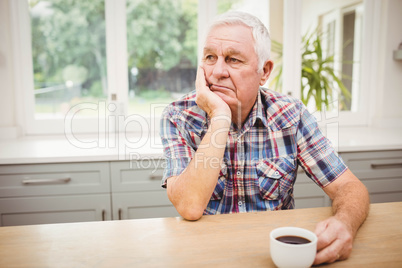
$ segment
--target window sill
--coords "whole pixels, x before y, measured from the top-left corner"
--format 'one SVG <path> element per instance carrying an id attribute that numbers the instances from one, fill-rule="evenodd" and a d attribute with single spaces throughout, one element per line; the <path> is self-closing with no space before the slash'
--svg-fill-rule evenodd
<path id="1" fill-rule="evenodd" d="M 56 136 L 43 136 L 27 137 L 16 139 L 0 140 L 0 164 L 24 164 L 47 163 L 76 162 L 117 161 L 142 159 L 163 157 L 163 149 L 159 136 L 141 136 L 128 134 L 126 135 L 99 137 L 99 135 L 82 135 L 72 140 L 68 140 L 64 135 Z M 341 127 L 332 129 L 328 128 L 325 134 L 330 139 L 337 151 L 341 153 L 352 152 L 390 150 L 395 150 L 402 149 L 402 128 L 348 127 Z"/>
<path id="2" fill-rule="evenodd" d="M 66 138 L 64 135 L 52 136 L 31 136 L 15 139 L 6 139 L 0 140 L 0 146 L 2 149 L 0 152 L 0 164 L 25 164 L 48 163 L 77 162 L 116 161 L 131 160 L 149 158 L 159 158 L 163 156 L 163 149 L 159 136 L 141 136 L 132 134 L 120 135 L 97 135 L 83 135 Z"/>

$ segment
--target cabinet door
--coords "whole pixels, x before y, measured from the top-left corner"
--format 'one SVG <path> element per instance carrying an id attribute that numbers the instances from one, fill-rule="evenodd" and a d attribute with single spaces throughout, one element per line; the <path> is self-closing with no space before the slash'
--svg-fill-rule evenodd
<path id="1" fill-rule="evenodd" d="M 294 190 L 295 208 L 304 208 L 321 207 L 330 206 L 331 204 L 330 198 L 326 195 L 324 191 L 309 178 L 301 167 L 299 168 L 296 181 L 294 186 Z"/>
<path id="2" fill-rule="evenodd" d="M 117 193 L 112 193 L 113 215 L 113 219 L 131 219 L 150 218 L 171 217 L 175 217 L 180 215 L 178 213 L 167 197 L 166 191 L 150 191 L 148 192 Z"/>
<path id="3" fill-rule="evenodd" d="M 141 160 L 125 161 L 111 162 L 111 172 L 112 188 L 112 192 L 125 192 L 152 191 L 163 190 L 161 187 L 161 181 L 163 173 L 163 167 L 165 163 L 165 159 L 154 158 L 156 159 L 147 159 Z"/>
<path id="4" fill-rule="evenodd" d="M 392 202 L 402 201 L 402 150 L 396 150 L 394 151 L 384 151 L 360 152 L 342 153 L 341 155 L 344 160 L 350 169 L 365 185 L 369 191 L 371 203 Z"/>
<path id="5" fill-rule="evenodd" d="M 161 181 L 163 172 L 163 168 L 165 161 L 156 157 L 155 159 L 149 159 L 128 161 L 114 162 L 111 163 L 111 175 L 113 214 L 113 219 L 128 219 L 151 218 L 168 217 L 179 216 L 176 210 L 167 197 L 166 189 L 161 188 Z"/>
<path id="6" fill-rule="evenodd" d="M 47 164 L 0 165 L 0 197 L 45 196 L 53 195 L 56 196 L 63 195 L 94 194 L 110 193 L 110 183 L 109 181 L 110 171 L 108 162 L 95 162 L 93 163 L 69 163 Z"/>
<path id="7" fill-rule="evenodd" d="M 111 220 L 110 194 L 104 194 L 102 195 L 88 195 L 66 196 L 42 197 L 0 198 L 0 226 L 28 225 L 37 224 L 64 223 L 92 221 Z"/>

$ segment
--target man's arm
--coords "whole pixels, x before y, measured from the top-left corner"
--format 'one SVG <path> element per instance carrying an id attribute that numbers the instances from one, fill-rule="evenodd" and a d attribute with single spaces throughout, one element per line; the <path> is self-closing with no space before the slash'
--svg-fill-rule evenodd
<path id="1" fill-rule="evenodd" d="M 221 167 L 222 160 L 225 152 L 226 142 L 231 123 L 231 113 L 227 104 L 218 96 L 210 90 L 205 79 L 204 70 L 199 66 L 197 74 L 196 86 L 197 98 L 197 105 L 207 113 L 210 120 L 210 124 L 207 132 L 203 138 L 193 158 L 185 170 L 178 176 L 168 178 L 167 183 L 167 193 L 170 200 L 180 215 L 189 220 L 196 220 L 200 218 L 208 203 L 215 188 Z"/>
<path id="2" fill-rule="evenodd" d="M 359 228 L 368 215 L 369 209 L 369 195 L 367 189 L 348 168 L 341 176 L 324 188 L 325 193 L 332 199 L 333 216 L 319 223 L 318 224 L 315 231 L 318 237 L 317 250 L 318 252 L 314 263 L 315 265 L 326 262 L 329 263 L 339 260 L 343 260 L 348 258 L 352 250 L 353 242 L 355 236 Z"/>

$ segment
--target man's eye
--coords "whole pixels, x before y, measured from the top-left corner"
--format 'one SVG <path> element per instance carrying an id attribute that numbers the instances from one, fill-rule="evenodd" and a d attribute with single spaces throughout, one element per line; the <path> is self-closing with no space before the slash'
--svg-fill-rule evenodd
<path id="1" fill-rule="evenodd" d="M 212 55 L 207 55 L 206 57 L 205 55 L 205 60 L 210 61 L 214 60 L 214 56 Z"/>
<path id="2" fill-rule="evenodd" d="M 236 58 L 231 57 L 227 60 L 231 63 L 238 63 L 241 61 Z"/>

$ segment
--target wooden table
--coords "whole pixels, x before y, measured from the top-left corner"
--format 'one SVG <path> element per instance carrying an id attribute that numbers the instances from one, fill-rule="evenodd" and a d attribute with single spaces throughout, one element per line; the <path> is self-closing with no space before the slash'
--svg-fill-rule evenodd
<path id="1" fill-rule="evenodd" d="M 274 267 L 269 252 L 269 234 L 272 229 L 281 226 L 296 226 L 314 230 L 316 223 L 331 215 L 331 208 L 314 208 L 282 211 L 210 216 L 205 216 L 198 221 L 192 222 L 177 218 L 150 219 L 81 223 L 58 224 L 6 227 L 0 227 L 0 267 L 172 267 Z M 402 267 L 402 202 L 392 203 L 372 204 L 369 217 L 358 233 L 352 254 L 348 260 L 328 265 L 330 267 Z"/>

